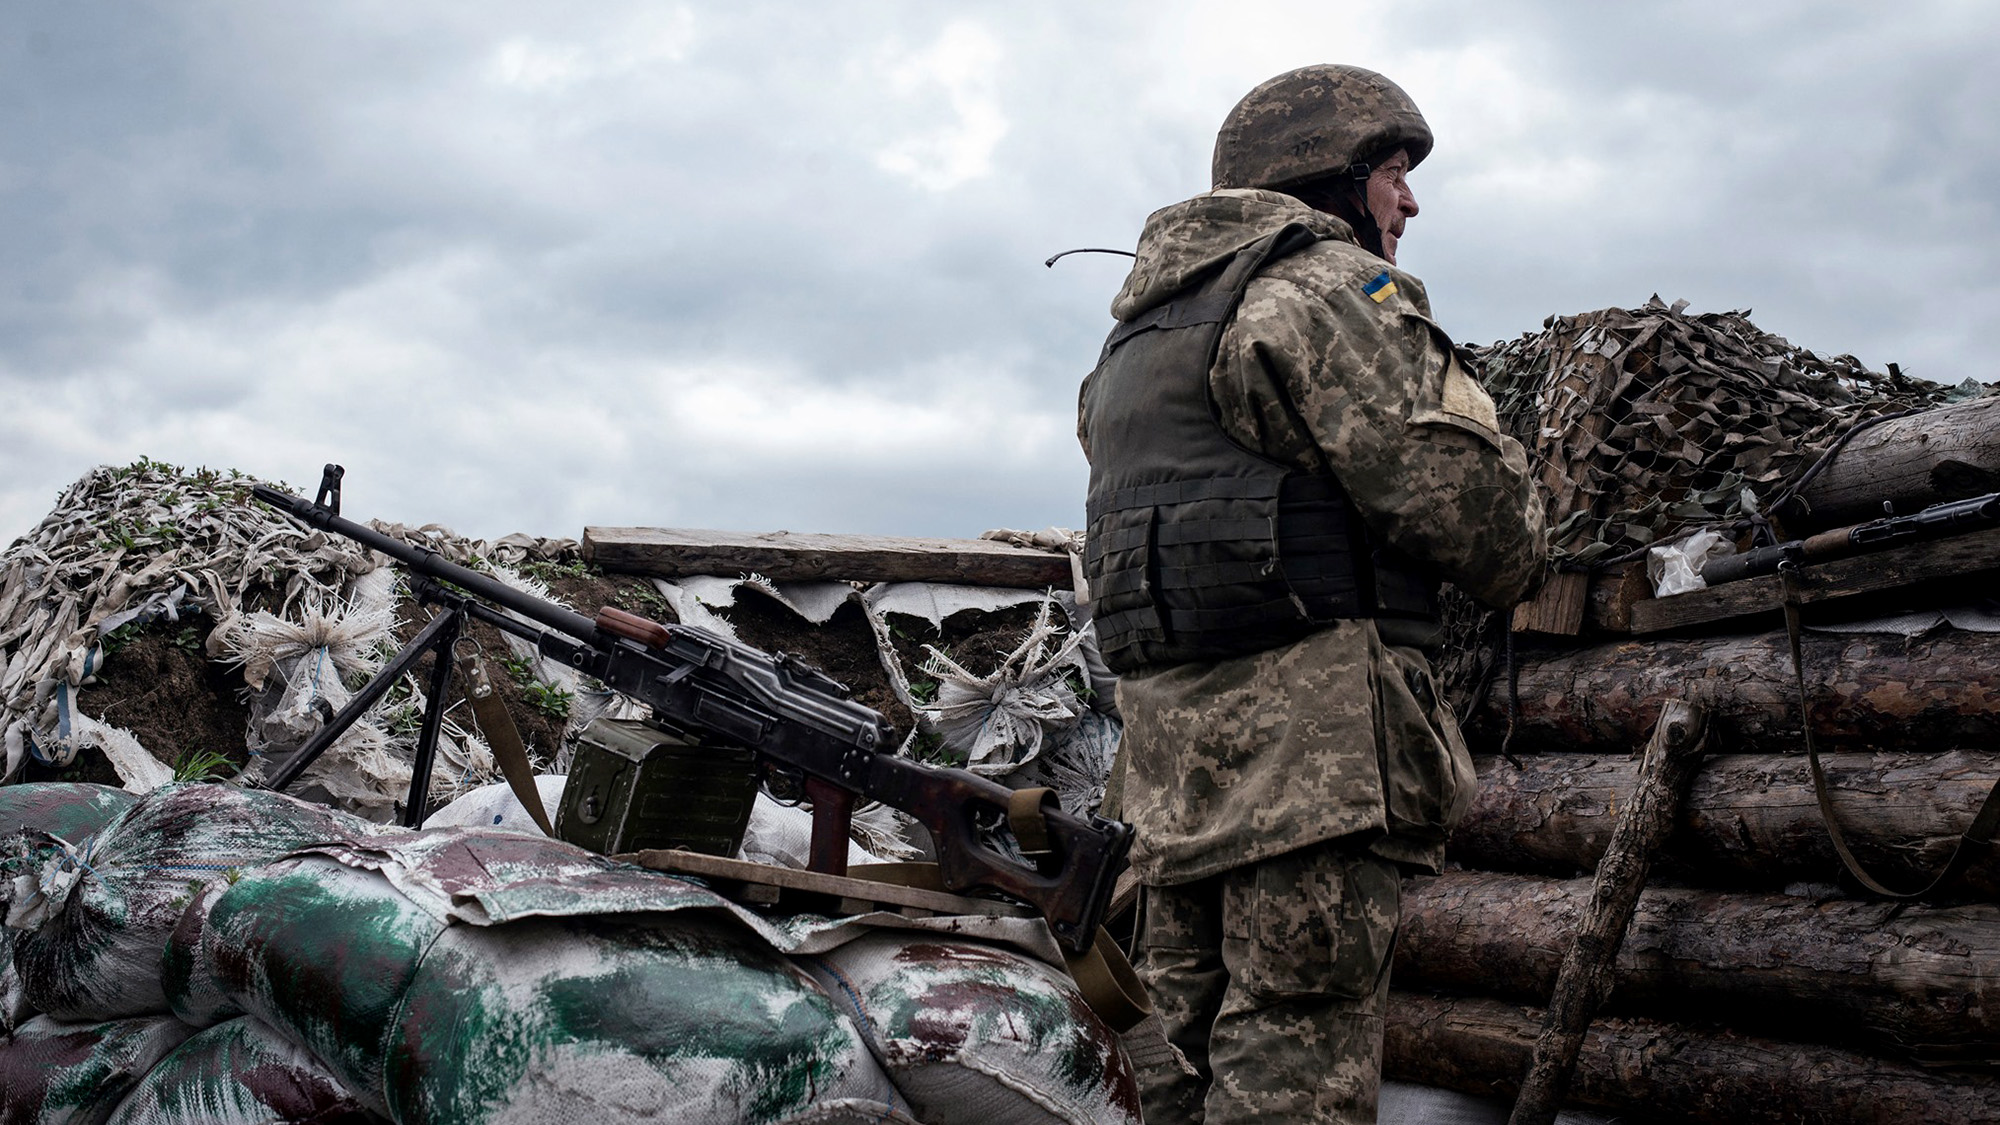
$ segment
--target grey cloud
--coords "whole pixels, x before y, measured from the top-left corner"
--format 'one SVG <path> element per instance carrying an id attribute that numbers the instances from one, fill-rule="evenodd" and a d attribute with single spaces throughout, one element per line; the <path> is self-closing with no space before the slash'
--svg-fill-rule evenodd
<path id="1" fill-rule="evenodd" d="M 1521 5 L 1471 19 L 1462 5 L 1356 9 L 1353 35 L 1322 6 L 1253 5 L 1258 57 L 1187 34 L 1196 4 L 970 7 L 885 2 L 848 5 L 336 6 L 35 5 L 0 35 L 0 203 L 11 245 L 0 265 L 0 391 L 14 408 L 0 415 L 0 538 L 23 531 L 90 462 L 150 456 L 228 464 L 305 484 L 324 459 L 349 463 L 353 510 L 474 532 L 575 534 L 585 522 L 951 534 L 1079 521 L 1084 467 L 1068 433 L 1076 382 L 1095 358 L 1123 260 L 1081 255 L 1044 270 L 1046 255 L 1081 244 L 1129 248 L 1146 213 L 1204 187 L 1212 128 L 1241 90 L 1285 66 L 1353 54 L 1405 81 L 1442 126 L 1405 253 L 1455 334 L 1479 342 L 1534 328 L 1546 314 L 1684 295 L 1701 307 L 1756 306 L 1759 322 L 1804 344 L 1954 379 L 1993 322 L 1994 88 L 1975 56 L 1994 20 L 1966 7 L 1826 16 L 1821 5 L 1678 7 L 1679 20 L 1630 6 Z M 944 153 L 967 104 L 990 145 L 985 173 L 926 188 L 883 153 Z M 1521 186 L 1535 161 L 1588 170 L 1547 190 Z M 1498 67 L 1512 104 L 1452 71 Z M 948 32 L 973 41 L 970 55 L 937 57 Z"/>

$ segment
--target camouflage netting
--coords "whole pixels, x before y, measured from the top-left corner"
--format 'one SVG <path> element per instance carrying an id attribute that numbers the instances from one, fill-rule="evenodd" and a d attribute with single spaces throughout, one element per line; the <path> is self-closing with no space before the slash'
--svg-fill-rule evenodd
<path id="1" fill-rule="evenodd" d="M 190 622 L 189 644 L 200 645 L 211 659 L 242 662 L 252 689 L 266 689 L 252 733 L 253 749 L 280 742 L 295 746 L 318 727 L 317 699 L 341 696 L 341 678 L 379 659 L 396 593 L 377 556 L 342 538 L 315 531 L 248 499 L 252 479 L 236 471 L 188 470 L 143 458 L 132 466 L 95 468 L 63 493 L 42 524 L 0 553 L 0 726 L 5 735 L 6 763 L 0 780 L 14 777 L 28 759 L 65 766 L 86 746 L 103 750 L 129 790 L 143 793 L 173 776 L 126 732 L 76 710 L 75 694 L 105 666 L 116 632 L 159 619 Z M 415 735 L 361 723 L 338 744 L 354 753 L 314 768 L 346 807 L 382 814 L 400 796 Z M 461 561 L 479 559 L 505 581 L 509 563 L 574 559 L 575 542 L 514 536 L 492 542 L 459 538 L 437 528 L 376 524 L 377 530 Z M 491 756 L 475 738 L 455 729 L 444 752 L 444 792 L 490 779 Z M 364 621 L 347 612 L 364 585 L 380 603 Z M 312 709 L 312 722 L 287 731 L 285 706 Z M 316 698 L 301 700 L 291 673 L 304 666 Z M 404 706 L 422 703 L 414 677 Z M 321 654 L 335 656 L 333 673 L 318 667 Z M 360 775 L 340 763 L 357 760 L 370 767 Z"/>
<path id="2" fill-rule="evenodd" d="M 1751 514 L 1764 511 L 1845 432 L 1868 419 L 2000 392 L 1969 378 L 1955 387 L 1869 369 L 1851 355 L 1825 357 L 1756 328 L 1747 310 L 1690 315 L 1685 300 L 1668 305 L 1656 296 L 1637 309 L 1613 308 L 1546 320 L 1543 330 L 1474 350 L 1504 423 L 1526 448 L 1546 495 L 1552 565 L 1568 569 L 1596 567 L 1705 526 L 1740 536 Z M 1453 589 L 1445 599 L 1447 642 L 1439 665 L 1455 708 L 1463 715 L 1498 669 L 1496 616 Z"/>
<path id="3" fill-rule="evenodd" d="M 1550 318 L 1542 331 L 1476 350 L 1502 417 L 1525 446 L 1547 493 L 1552 555 L 1561 563 L 1584 566 L 1633 551 L 1699 526 L 1736 523 L 1765 507 L 1847 429 L 1867 419 L 1994 392 L 1974 379 L 1955 387 L 1903 376 L 1893 363 L 1887 374 L 1871 371 L 1851 355 L 1825 357 L 1758 329 L 1743 311 L 1689 315 L 1684 300 L 1669 306 L 1655 296 L 1645 306 Z"/>

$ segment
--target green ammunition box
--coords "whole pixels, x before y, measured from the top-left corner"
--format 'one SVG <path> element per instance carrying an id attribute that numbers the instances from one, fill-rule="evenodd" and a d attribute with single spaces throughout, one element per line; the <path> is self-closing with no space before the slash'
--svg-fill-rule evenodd
<path id="1" fill-rule="evenodd" d="M 732 858 L 740 847 L 759 786 L 755 753 L 743 748 L 694 745 L 667 730 L 641 721 L 600 719 L 585 728 L 575 753 L 555 824 L 558 838 L 606 855 L 650 849 L 682 848 Z"/>

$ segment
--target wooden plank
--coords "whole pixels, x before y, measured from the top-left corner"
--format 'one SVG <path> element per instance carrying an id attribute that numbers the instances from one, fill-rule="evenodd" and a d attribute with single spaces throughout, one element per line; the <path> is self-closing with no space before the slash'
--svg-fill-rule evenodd
<path id="1" fill-rule="evenodd" d="M 1592 575 L 1587 572 L 1557 572 L 1549 577 L 1534 599 L 1515 607 L 1512 627 L 1517 632 L 1530 632 L 1569 636 L 1578 634 L 1581 630 L 1588 606 Z"/>
<path id="2" fill-rule="evenodd" d="M 1070 555 L 978 539 L 923 538 L 777 532 L 736 532 L 711 530 L 616 527 L 586 527 L 581 549 L 585 560 L 610 571 L 670 577 L 756 573 L 777 581 L 844 580 L 863 582 L 918 581 L 1016 588 L 1070 588 L 1073 582 Z"/>
<path id="3" fill-rule="evenodd" d="M 863 913 L 867 905 L 878 903 L 903 912 L 920 911 L 948 915 L 984 915 L 1002 917 L 1034 917 L 1034 911 L 1026 906 L 859 878 L 840 877 L 680 850 L 648 850 L 615 857 L 653 870 L 694 876 L 728 885 L 717 890 L 761 906 L 778 905 L 789 892 L 831 900 L 840 913 Z M 866 873 L 867 867 L 855 867 L 852 871 Z"/>
<path id="4" fill-rule="evenodd" d="M 1800 600 L 1805 604 L 1821 603 L 1920 583 L 2000 569 L 2000 527 L 1859 556 L 1809 565 L 1800 572 L 1805 581 Z M 1769 574 L 1674 596 L 1641 601 L 1631 606 L 1632 633 L 1647 634 L 1781 610 L 1784 596 L 1781 577 Z"/>

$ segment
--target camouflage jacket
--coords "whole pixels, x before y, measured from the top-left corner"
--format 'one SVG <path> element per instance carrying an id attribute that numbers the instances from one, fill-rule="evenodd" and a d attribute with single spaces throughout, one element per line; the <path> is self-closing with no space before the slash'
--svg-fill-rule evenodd
<path id="1" fill-rule="evenodd" d="M 1493 406 L 1432 319 L 1422 283 L 1356 246 L 1347 224 L 1280 193 L 1222 189 L 1164 209 L 1148 218 L 1132 272 L 1111 309 L 1123 321 L 1169 298 L 1203 270 L 1289 222 L 1306 223 L 1324 240 L 1269 266 L 1251 283 L 1210 371 L 1210 392 L 1225 431 L 1247 447 L 1287 463 L 1334 473 L 1373 532 L 1488 604 L 1510 606 L 1538 582 L 1544 559 L 1541 509 L 1521 446 L 1500 431 Z M 1470 803 L 1475 782 L 1469 755 L 1422 651 L 1386 644 L 1372 620 L 1351 620 L 1287 645 L 1229 660 L 1179 665 L 1123 678 L 1117 698 L 1126 723 L 1116 811 L 1138 827 L 1133 865 L 1150 884 L 1186 882 L 1334 837 L 1362 833 L 1380 855 L 1433 868 L 1441 864 L 1444 834 Z M 1079 439 L 1090 452 L 1080 414 Z"/>

